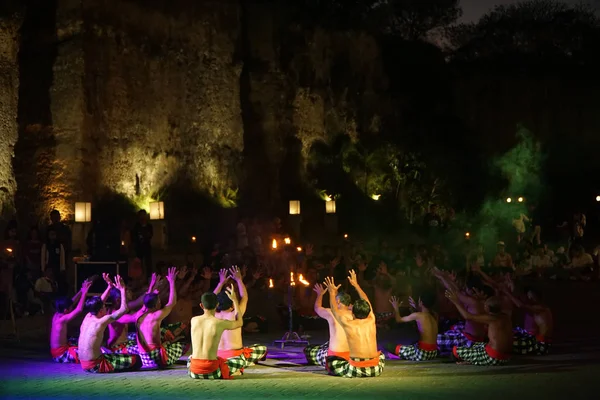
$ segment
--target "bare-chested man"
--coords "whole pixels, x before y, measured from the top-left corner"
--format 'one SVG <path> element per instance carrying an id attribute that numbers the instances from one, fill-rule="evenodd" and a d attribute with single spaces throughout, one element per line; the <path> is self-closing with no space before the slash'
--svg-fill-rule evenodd
<path id="1" fill-rule="evenodd" d="M 52 319 L 50 342 L 50 349 L 53 361 L 60 363 L 79 363 L 78 349 L 76 345 L 70 345 L 67 336 L 68 323 L 77 317 L 83 311 L 88 291 L 93 282 L 87 279 L 82 285 L 81 289 L 73 301 L 64 297 L 56 299 L 55 304 L 56 312 Z M 71 308 L 74 300 L 78 302 L 76 307 L 72 311 Z"/>
<path id="2" fill-rule="evenodd" d="M 525 291 L 528 301 L 526 303 L 517 298 L 510 292 L 506 291 L 507 296 L 514 302 L 515 306 L 525 310 L 524 328 L 516 327 L 514 331 L 513 352 L 517 354 L 526 354 L 547 355 L 551 346 L 553 331 L 553 316 L 549 307 L 543 304 L 541 296 L 534 288 L 527 288 Z"/>
<path id="3" fill-rule="evenodd" d="M 327 321 L 329 326 L 329 341 L 322 345 L 314 346 L 308 346 L 303 350 L 308 363 L 322 366 L 326 366 L 327 357 L 335 356 L 349 361 L 350 355 L 349 348 L 345 332 L 341 326 L 334 317 L 331 310 L 322 306 L 323 295 L 328 291 L 321 284 L 315 284 L 313 289 L 317 295 L 314 307 L 316 314 Z M 349 318 L 351 314 L 350 305 L 351 307 L 351 299 L 350 294 L 339 292 L 335 299 L 340 314 L 347 314 Z"/>
<path id="4" fill-rule="evenodd" d="M 373 282 L 375 300 L 374 301 L 375 307 L 374 311 L 376 319 L 377 329 L 389 329 L 390 322 L 394 319 L 395 313 L 390 304 L 389 300 L 396 284 L 396 278 L 388 272 L 388 268 L 386 263 L 382 261 L 379 266 L 376 272 L 376 276 Z"/>
<path id="5" fill-rule="evenodd" d="M 243 282 L 243 277 L 241 272 L 237 266 L 233 266 L 228 271 L 229 275 L 220 272 L 220 282 L 215 291 L 218 301 L 215 317 L 224 320 L 234 321 L 237 318 L 236 312 L 241 314 L 242 320 L 246 311 L 248 302 L 248 296 L 246 288 Z M 242 334 L 242 328 L 231 330 L 224 330 L 219 344 L 218 357 L 225 359 L 229 359 L 235 357 L 241 357 L 248 362 L 248 366 L 252 365 L 265 358 L 267 353 L 267 346 L 255 344 L 248 347 L 243 347 Z M 239 294 L 239 302 L 237 311 L 233 308 L 233 304 L 227 293 L 223 291 L 217 292 L 229 278 L 233 279 L 236 283 Z"/>
<path id="6" fill-rule="evenodd" d="M 410 346 L 398 345 L 392 345 L 386 349 L 402 359 L 413 361 L 422 361 L 435 359 L 438 354 L 437 344 L 438 326 L 438 315 L 432 311 L 436 298 L 435 294 L 429 293 L 425 293 L 419 297 L 418 308 L 411 296 L 408 300 L 414 312 L 405 317 L 401 316 L 399 310 L 402 304 L 396 297 L 392 297 L 390 301 L 395 311 L 395 318 L 396 322 L 400 323 L 416 321 L 420 336 L 420 340 L 416 343 Z"/>
<path id="7" fill-rule="evenodd" d="M 486 300 L 484 306 L 485 314 L 473 314 L 467 311 L 463 306 L 456 291 L 446 290 L 446 296 L 456 307 L 460 314 L 464 317 L 466 321 L 474 321 L 479 323 L 488 325 L 488 343 L 477 343 L 470 347 L 454 347 L 452 353 L 459 364 L 466 364 L 490 366 L 495 366 L 507 363 L 510 359 L 510 355 L 512 351 L 513 338 L 511 317 L 507 314 L 502 312 L 502 307 L 500 299 L 496 297 L 491 297 Z"/>
<path id="8" fill-rule="evenodd" d="M 457 324 L 444 333 L 438 334 L 437 339 L 437 345 L 441 354 L 448 354 L 452 351 L 454 347 L 470 347 L 477 343 L 484 343 L 487 331 L 485 325 L 474 320 L 467 320 L 462 324 Z M 471 314 L 482 314 L 485 312 L 484 307 L 484 302 L 487 297 L 485 293 L 481 292 L 475 288 L 465 288 L 465 292 L 460 292 L 458 287 L 449 275 L 438 269 L 434 268 L 432 272 L 446 288 L 455 292 L 464 308 Z"/>
<path id="9" fill-rule="evenodd" d="M 89 312 L 84 319 L 80 328 L 79 349 L 79 355 L 82 367 L 84 371 L 95 373 L 107 373 L 117 371 L 124 371 L 138 369 L 141 365 L 141 361 L 137 355 L 120 354 L 111 353 L 107 354 L 102 353 L 101 348 L 104 332 L 107 326 L 112 322 L 122 317 L 127 311 L 127 301 L 122 301 L 119 309 L 111 314 L 107 314 L 105 304 L 99 296 L 95 296 L 90 298 L 86 301 L 85 305 Z M 120 292 L 122 300 L 126 298 L 126 287 L 121 277 L 117 275 L 115 278 L 115 286 Z"/>
<path id="10" fill-rule="evenodd" d="M 195 379 L 231 379 L 232 375 L 240 372 L 242 368 L 247 367 L 247 362 L 240 357 L 225 359 L 218 356 L 218 349 L 223 331 L 242 328 L 243 321 L 238 302 L 233 285 L 225 290 L 233 305 L 236 319 L 232 321 L 219 319 L 215 315 L 218 302 L 217 297 L 214 293 L 208 292 L 202 295 L 201 306 L 204 311 L 203 315 L 192 318 L 191 323 L 191 332 L 193 353 L 190 357 L 187 364 L 189 376 Z"/>
<path id="11" fill-rule="evenodd" d="M 326 367 L 330 375 L 345 377 L 375 377 L 381 375 L 385 364 L 385 355 L 377 350 L 375 315 L 370 302 L 364 292 L 358 284 L 354 270 L 350 270 L 348 280 L 358 293 L 360 298 L 354 302 L 351 315 L 344 313 L 338 305 L 336 299 L 340 285 L 336 286 L 332 277 L 325 278 L 325 285 L 329 293 L 332 314 L 346 334 L 351 357 L 347 360 L 335 356 L 327 358 Z"/>
<path id="12" fill-rule="evenodd" d="M 183 354 L 187 349 L 183 343 L 179 342 L 161 342 L 161 323 L 169 314 L 177 302 L 177 293 L 176 289 L 177 269 L 173 267 L 168 269 L 168 273 L 166 278 L 169 284 L 169 298 L 167 304 L 161 308 L 161 302 L 158 293 L 147 293 L 144 298 L 144 304 L 146 311 L 140 316 L 136 322 L 137 339 L 140 357 L 144 367 L 163 368 L 174 364 Z"/>

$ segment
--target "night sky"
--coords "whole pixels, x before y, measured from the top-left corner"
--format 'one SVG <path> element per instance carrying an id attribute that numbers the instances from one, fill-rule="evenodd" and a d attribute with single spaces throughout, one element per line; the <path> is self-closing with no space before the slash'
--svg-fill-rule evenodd
<path id="1" fill-rule="evenodd" d="M 461 4 L 463 8 L 463 20 L 466 22 L 470 22 L 476 20 L 496 5 L 516 3 L 520 0 L 461 0 Z M 600 10 L 600 0 L 588 0 L 587 3 L 594 5 L 595 8 Z M 576 4 L 582 2 L 579 0 L 563 0 L 565 3 Z"/>

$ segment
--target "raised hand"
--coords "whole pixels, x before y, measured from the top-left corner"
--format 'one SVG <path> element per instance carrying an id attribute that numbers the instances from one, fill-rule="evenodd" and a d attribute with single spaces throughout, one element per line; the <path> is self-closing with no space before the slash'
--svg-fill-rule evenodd
<path id="1" fill-rule="evenodd" d="M 317 295 L 318 296 L 320 296 L 324 294 L 327 290 L 327 288 L 324 288 L 320 283 L 319 285 L 318 283 L 314 285 L 313 290 Z"/>
<path id="2" fill-rule="evenodd" d="M 102 277 L 107 284 L 112 287 L 114 285 L 111 279 L 109 274 L 107 273 L 102 273 Z"/>
<path id="3" fill-rule="evenodd" d="M 397 297 L 393 296 L 389 300 L 392 305 L 394 309 L 394 310 L 398 310 L 402 305 L 402 303 Z"/>
<path id="4" fill-rule="evenodd" d="M 178 276 L 179 279 L 184 279 L 186 276 L 188 272 L 188 267 L 184 265 L 179 271 Z"/>
<path id="5" fill-rule="evenodd" d="M 176 267 L 169 267 L 168 269 L 168 273 L 166 278 L 169 283 L 174 283 L 177 277 L 178 272 Z"/>
<path id="6" fill-rule="evenodd" d="M 239 282 L 243 280 L 243 275 L 239 268 L 236 266 L 232 266 L 229 270 L 230 275 L 232 279 L 233 279 L 237 282 Z"/>
<path id="7" fill-rule="evenodd" d="M 219 271 L 219 278 L 220 284 L 224 283 L 229 277 L 229 271 L 226 269 L 224 268 Z"/>
<path id="8" fill-rule="evenodd" d="M 233 284 L 231 285 L 225 289 L 227 295 L 235 304 L 237 301 L 237 297 Z"/>
<path id="9" fill-rule="evenodd" d="M 259 268 L 252 275 L 254 280 L 258 280 L 259 279 L 263 276 L 263 272 L 261 268 Z"/>
<path id="10" fill-rule="evenodd" d="M 120 275 L 116 275 L 115 277 L 114 286 L 119 290 L 125 290 L 125 286 L 126 287 L 124 282 Z"/>
<path id="11" fill-rule="evenodd" d="M 335 285 L 333 277 L 326 277 L 325 280 L 324 284 L 328 291 L 329 290 L 331 292 L 337 292 L 337 291 L 341 285 Z"/>
<path id="12" fill-rule="evenodd" d="M 408 300 L 409 306 L 412 310 L 416 310 L 417 308 L 415 300 L 411 297 L 409 297 Z"/>
<path id="13" fill-rule="evenodd" d="M 82 285 L 82 286 L 81 290 L 83 294 L 87 294 L 89 290 L 92 285 L 93 281 L 91 280 L 85 280 Z"/>
<path id="14" fill-rule="evenodd" d="M 312 244 L 307 244 L 305 248 L 305 255 L 307 256 L 311 256 L 313 254 L 314 250 L 314 248 Z"/>
<path id="15" fill-rule="evenodd" d="M 212 271 L 210 267 L 204 267 L 202 273 L 202 277 L 207 280 L 211 280 L 212 278 Z"/>
<path id="16" fill-rule="evenodd" d="M 453 291 L 449 290 L 446 290 L 445 295 L 445 297 L 451 301 L 452 303 L 456 303 L 458 302 L 458 298 L 457 294 Z"/>
<path id="17" fill-rule="evenodd" d="M 382 274 L 386 275 L 388 272 L 387 265 L 384 261 L 380 262 L 378 270 L 379 273 Z"/>
<path id="18" fill-rule="evenodd" d="M 336 266 L 339 265 L 340 261 L 341 260 L 337 257 L 332 260 L 331 260 L 330 264 L 330 268 L 333 269 L 335 269 Z"/>
<path id="19" fill-rule="evenodd" d="M 356 274 L 354 270 L 350 270 L 349 273 L 348 279 L 350 284 L 355 287 L 358 286 L 358 283 Z"/>
<path id="20" fill-rule="evenodd" d="M 191 279 L 193 279 L 197 276 L 198 272 L 198 268 L 196 267 L 192 267 L 190 271 L 190 275 Z"/>

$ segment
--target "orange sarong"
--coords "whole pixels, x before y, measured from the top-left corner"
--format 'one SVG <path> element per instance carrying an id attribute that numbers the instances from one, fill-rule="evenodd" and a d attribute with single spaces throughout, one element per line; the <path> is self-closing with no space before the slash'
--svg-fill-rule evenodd
<path id="1" fill-rule="evenodd" d="M 419 349 L 423 350 L 424 351 L 437 351 L 438 349 L 438 348 L 437 344 L 431 344 L 419 341 L 418 344 Z"/>
<path id="2" fill-rule="evenodd" d="M 88 370 L 92 369 L 99 365 L 100 367 L 98 371 L 102 373 L 106 373 L 114 371 L 114 367 L 102 356 L 101 357 L 95 360 L 89 361 L 80 360 L 81 364 L 83 370 Z"/>
<path id="3" fill-rule="evenodd" d="M 190 358 L 190 372 L 199 375 L 204 375 L 211 374 L 220 368 L 222 375 L 223 379 L 231 379 L 229 368 L 224 358 L 219 357 L 215 360 L 206 360 Z"/>
<path id="4" fill-rule="evenodd" d="M 375 367 L 379 365 L 381 352 L 379 352 L 378 356 L 368 360 L 358 361 L 351 358 L 348 360 L 350 365 L 351 365 L 357 368 L 362 368 Z"/>
<path id="5" fill-rule="evenodd" d="M 244 355 L 245 358 L 250 358 L 252 354 L 252 349 L 248 348 L 241 348 L 243 349 L 231 350 L 218 350 L 218 357 L 225 359 L 227 359 L 240 356 L 240 355 Z"/>
<path id="6" fill-rule="evenodd" d="M 511 356 L 500 352 L 494 349 L 489 345 L 489 344 L 485 346 L 486 353 L 492 358 L 496 359 L 497 360 L 508 360 L 512 357 Z"/>
<path id="7" fill-rule="evenodd" d="M 337 357 L 347 360 L 351 359 L 350 358 L 350 352 L 337 352 L 333 351 L 330 349 L 328 349 L 327 356 L 330 357 L 335 356 L 333 357 Z"/>

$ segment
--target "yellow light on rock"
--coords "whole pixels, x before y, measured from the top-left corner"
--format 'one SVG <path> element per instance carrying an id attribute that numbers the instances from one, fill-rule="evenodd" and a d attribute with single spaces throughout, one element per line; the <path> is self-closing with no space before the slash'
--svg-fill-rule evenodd
<path id="1" fill-rule="evenodd" d="M 334 200 L 329 200 L 325 202 L 326 213 L 329 214 L 335 214 L 336 212 L 336 201 Z"/>
<path id="2" fill-rule="evenodd" d="M 272 241 L 272 249 L 275 250 L 277 249 L 278 243 L 277 245 L 277 241 L 278 240 L 274 239 Z"/>
<path id="3" fill-rule="evenodd" d="M 506 199 L 506 201 L 507 203 L 511 203 L 512 201 L 512 197 L 511 199 L 510 197 Z"/>
<path id="4" fill-rule="evenodd" d="M 89 202 L 76 202 L 75 205 L 75 222 L 91 222 L 91 203 Z"/>
<path id="5" fill-rule="evenodd" d="M 164 218 L 164 202 L 151 202 L 149 206 L 150 210 L 150 219 L 153 220 L 163 220 Z"/>
<path id="6" fill-rule="evenodd" d="M 290 245 L 291 243 L 291 239 L 289 237 L 285 237 L 287 238 L 284 238 L 284 242 L 286 245 Z"/>
<path id="7" fill-rule="evenodd" d="M 289 214 L 292 215 L 299 215 L 301 212 L 300 205 L 300 201 L 298 200 L 291 200 L 289 203 Z"/>
<path id="8" fill-rule="evenodd" d="M 381 195 L 379 194 L 375 194 L 371 195 L 371 198 L 376 201 L 378 201 L 380 199 Z"/>

